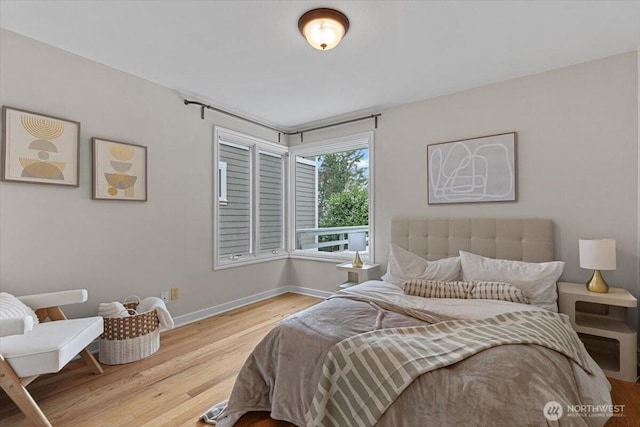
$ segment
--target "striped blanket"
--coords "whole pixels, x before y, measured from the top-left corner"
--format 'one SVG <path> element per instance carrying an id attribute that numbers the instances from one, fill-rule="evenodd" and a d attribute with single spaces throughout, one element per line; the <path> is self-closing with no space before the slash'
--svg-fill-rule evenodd
<path id="1" fill-rule="evenodd" d="M 450 320 L 431 325 L 377 330 L 350 337 L 333 346 L 325 358 L 319 383 L 314 398 L 305 418 L 308 426 L 373 426 L 393 402 L 412 381 L 424 373 L 453 364 L 491 347 L 509 344 L 534 344 L 554 350 L 571 359 L 587 372 L 592 373 L 588 366 L 586 350 L 571 327 L 567 316 L 557 313 L 537 311 L 523 311 L 503 314 L 480 320 Z"/>

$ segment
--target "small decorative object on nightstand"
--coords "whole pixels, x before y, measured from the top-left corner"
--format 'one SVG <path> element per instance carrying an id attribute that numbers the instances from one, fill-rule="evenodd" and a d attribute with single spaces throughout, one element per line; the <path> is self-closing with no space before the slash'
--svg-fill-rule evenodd
<path id="1" fill-rule="evenodd" d="M 363 265 L 362 261 L 359 255 L 358 251 L 364 251 L 366 248 L 366 237 L 365 233 L 348 233 L 348 245 L 349 251 L 355 251 L 356 253 L 352 264 L 354 268 L 361 268 Z"/>
<path id="2" fill-rule="evenodd" d="M 587 283 L 587 289 L 592 292 L 604 293 L 608 292 L 608 285 L 602 276 L 600 270 L 616 270 L 616 243 L 614 239 L 607 239 L 585 240 L 581 239 L 579 242 L 579 248 L 580 268 L 593 269 L 594 271 L 592 278 Z"/>
<path id="3" fill-rule="evenodd" d="M 337 286 L 338 289 L 344 289 L 359 284 L 368 280 L 374 280 L 379 278 L 379 264 L 370 264 L 368 263 L 364 264 L 360 267 L 354 267 L 352 263 L 344 263 L 336 266 L 337 270 L 347 271 L 348 275 L 348 280 L 345 282 Z"/>
<path id="4" fill-rule="evenodd" d="M 628 324 L 627 309 L 637 307 L 637 299 L 625 289 L 610 287 L 608 294 L 590 292 L 581 284 L 561 282 L 558 284 L 559 296 L 559 311 L 568 315 L 573 327 L 580 337 L 590 354 L 608 377 L 625 381 L 635 382 L 637 378 L 637 332 Z"/>

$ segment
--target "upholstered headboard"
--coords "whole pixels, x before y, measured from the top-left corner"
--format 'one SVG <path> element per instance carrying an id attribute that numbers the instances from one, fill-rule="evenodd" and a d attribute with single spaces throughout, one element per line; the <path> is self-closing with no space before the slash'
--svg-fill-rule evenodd
<path id="1" fill-rule="evenodd" d="M 554 238 L 552 221 L 547 219 L 470 218 L 394 218 L 391 223 L 391 242 L 428 260 L 432 260 L 459 255 L 459 249 L 492 258 L 527 261 L 528 262 L 544 262 L 553 260 L 553 246 Z"/>

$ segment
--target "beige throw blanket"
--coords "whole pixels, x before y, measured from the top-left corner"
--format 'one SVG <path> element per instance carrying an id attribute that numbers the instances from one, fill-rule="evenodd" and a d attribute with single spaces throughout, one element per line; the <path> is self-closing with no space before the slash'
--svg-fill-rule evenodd
<path id="1" fill-rule="evenodd" d="M 503 301 L 477 300 L 433 299 L 405 295 L 400 287 L 377 281 L 372 281 L 337 293 L 341 298 L 333 298 L 285 319 L 258 344 L 239 373 L 227 408 L 217 427 L 230 427 L 247 411 L 269 411 L 274 419 L 284 420 L 299 426 L 306 426 L 305 415 L 310 409 L 322 375 L 323 363 L 329 350 L 344 339 L 379 329 L 425 326 L 434 321 L 486 319 L 504 313 L 523 311 L 545 311 L 535 307 Z M 384 413 L 375 427 L 422 426 L 456 426 L 483 425 L 495 427 L 531 426 L 546 425 L 543 408 L 548 401 L 556 401 L 563 405 L 611 405 L 609 385 L 600 368 L 589 358 L 588 365 L 595 374 L 590 374 L 571 359 L 556 351 L 537 345 L 501 345 L 480 352 L 457 363 L 427 372 L 414 380 Z M 559 425 L 601 427 L 609 417 L 568 417 L 559 419 Z"/>
<path id="2" fill-rule="evenodd" d="M 534 344 L 551 349 L 571 359 L 587 372 L 592 373 L 587 361 L 586 350 L 571 327 L 567 316 L 550 312 L 524 311 L 498 315 L 488 319 L 469 321 L 452 320 L 425 326 L 385 329 L 369 332 L 345 339 L 336 345 L 328 352 L 323 365 L 321 378 L 310 409 L 306 416 L 307 426 L 352 426 L 367 427 L 374 426 L 386 410 L 405 389 L 419 376 L 427 372 L 453 364 L 489 348 L 510 344 Z"/>

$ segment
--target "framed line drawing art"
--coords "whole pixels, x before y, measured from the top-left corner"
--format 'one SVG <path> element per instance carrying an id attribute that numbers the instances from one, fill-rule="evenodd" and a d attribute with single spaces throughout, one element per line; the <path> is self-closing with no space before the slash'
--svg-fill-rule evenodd
<path id="1" fill-rule="evenodd" d="M 6 181 L 79 187 L 79 155 L 80 123 L 75 121 L 60 118 L 6 106 L 2 106 L 2 126 L 3 130 L 0 180 Z"/>
<path id="2" fill-rule="evenodd" d="M 139 145 L 108 140 L 94 137 L 92 141 L 93 163 L 93 190 L 92 199 L 97 200 L 108 200 L 147 201 L 147 147 Z"/>
<path id="3" fill-rule="evenodd" d="M 428 204 L 441 204 L 460 203 L 517 201 L 517 165 L 516 132 L 511 132 L 462 140 L 452 141 L 428 145 L 427 152 Z"/>

